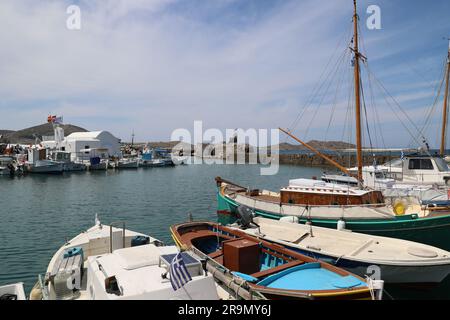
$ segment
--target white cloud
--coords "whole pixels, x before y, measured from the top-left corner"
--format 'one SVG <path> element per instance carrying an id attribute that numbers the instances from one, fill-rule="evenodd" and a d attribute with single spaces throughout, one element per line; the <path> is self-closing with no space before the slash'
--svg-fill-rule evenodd
<path id="1" fill-rule="evenodd" d="M 237 1 L 233 0 L 208 1 L 200 12 L 194 7 L 189 10 L 176 10 L 179 0 L 116 0 L 94 1 L 82 0 L 80 4 L 82 17 L 82 30 L 69 32 L 65 26 L 67 1 L 0 1 L 0 57 L 0 90 L 2 108 L 17 108 L 7 118 L 0 118 L 0 128 L 19 129 L 27 125 L 45 121 L 48 112 L 62 114 L 68 122 L 93 129 L 106 129 L 126 138 L 134 128 L 138 140 L 167 140 L 172 130 L 179 127 L 191 127 L 194 120 L 204 120 L 205 126 L 223 128 L 276 127 L 290 124 L 305 102 L 337 43 L 350 28 L 352 8 L 337 1 L 318 6 L 316 1 L 287 1 L 266 9 L 262 18 L 237 10 L 221 19 Z M 202 19 L 202 12 L 215 12 L 218 19 Z M 386 40 L 380 36 L 374 49 Z"/>

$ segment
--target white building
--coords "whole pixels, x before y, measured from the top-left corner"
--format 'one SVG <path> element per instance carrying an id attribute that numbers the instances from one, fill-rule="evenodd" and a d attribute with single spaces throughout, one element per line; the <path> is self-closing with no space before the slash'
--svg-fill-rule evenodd
<path id="1" fill-rule="evenodd" d="M 70 152 L 78 158 L 81 157 L 85 157 L 88 155 L 96 155 L 92 153 L 94 149 L 107 149 L 109 156 L 120 156 L 120 139 L 117 138 L 108 131 L 94 131 L 92 132 L 75 132 L 67 136 L 63 141 L 62 146 L 64 150 Z"/>

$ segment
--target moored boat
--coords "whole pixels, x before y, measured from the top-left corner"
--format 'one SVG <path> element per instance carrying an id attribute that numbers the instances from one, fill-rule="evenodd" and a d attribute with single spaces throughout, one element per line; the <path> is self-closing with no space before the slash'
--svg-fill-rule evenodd
<path id="1" fill-rule="evenodd" d="M 338 222 L 344 222 L 347 229 L 356 232 L 388 237 L 403 239 L 430 245 L 446 250 L 450 250 L 450 214 L 431 209 L 408 212 L 398 215 L 394 213 L 394 208 L 388 209 L 384 204 L 370 205 L 372 204 L 346 205 L 335 204 L 333 198 L 330 198 L 328 203 L 315 203 L 310 196 L 306 202 L 291 202 L 282 200 L 279 192 L 257 189 L 251 190 L 216 177 L 217 187 L 217 198 L 218 204 L 217 213 L 222 224 L 229 224 L 237 221 L 237 209 L 240 205 L 249 206 L 256 215 L 277 220 L 285 216 L 296 216 L 300 223 L 310 222 L 315 226 L 337 229 Z M 316 196 L 323 202 L 322 193 L 314 193 L 314 189 L 325 190 L 321 184 L 321 180 L 316 182 L 320 185 L 310 185 L 309 189 L 304 191 Z M 337 189 L 329 191 L 331 195 Z M 345 191 L 341 195 L 346 196 Z"/>
<path id="2" fill-rule="evenodd" d="M 0 155 L 0 176 L 12 176 L 16 174 L 17 169 L 14 158 L 10 156 L 8 156 Z"/>
<path id="3" fill-rule="evenodd" d="M 345 269 L 360 276 L 370 274 L 375 265 L 379 270 L 379 276 L 388 284 L 396 284 L 422 286 L 437 285 L 445 279 L 450 272 L 450 252 L 434 247 L 415 242 L 392 238 L 382 237 L 353 232 L 344 229 L 336 230 L 297 223 L 298 219 L 294 217 L 286 217 L 279 221 L 260 217 L 252 218 L 247 217 L 242 221 L 249 221 L 253 223 L 244 223 L 234 224 L 229 227 L 239 229 L 252 236 L 275 243 L 279 244 L 287 248 L 324 261 Z M 248 215 L 248 208 L 239 208 L 240 215 Z"/>
<path id="4" fill-rule="evenodd" d="M 255 291 L 270 299 L 284 299 L 288 298 L 307 299 L 371 299 L 371 289 L 365 280 L 344 270 L 323 262 L 249 235 L 241 231 L 210 222 L 189 222 L 172 226 L 171 230 L 172 236 L 179 247 L 185 249 L 195 249 L 204 254 L 207 259 L 213 260 L 219 270 L 226 270 L 235 276 L 244 280 L 250 291 Z"/>
<path id="5" fill-rule="evenodd" d="M 124 158 L 117 161 L 116 166 L 117 169 L 137 169 L 139 166 L 139 161 L 136 159 L 135 159 Z"/>
<path id="6" fill-rule="evenodd" d="M 164 300 L 177 299 L 218 299 L 218 292 L 213 277 L 204 271 L 201 263 L 195 255 L 188 253 L 182 253 L 181 258 L 185 264 L 191 278 L 182 288 L 175 290 L 172 286 L 168 270 L 174 258 L 178 253 L 177 246 L 164 246 L 162 242 L 150 236 L 126 229 L 124 223 L 120 229 L 116 223 L 109 226 L 101 224 L 96 218 L 96 224 L 91 228 L 81 233 L 65 244 L 55 253 L 50 262 L 45 275 L 39 275 L 39 279 L 30 294 L 30 300 L 111 300 L 144 299 Z"/>
<path id="7" fill-rule="evenodd" d="M 87 167 L 85 164 L 77 162 L 72 161 L 71 158 L 71 153 L 69 152 L 62 151 L 58 150 L 51 152 L 51 160 L 52 160 L 58 163 L 62 163 L 63 165 L 63 170 L 64 172 L 85 171 Z"/>
<path id="8" fill-rule="evenodd" d="M 25 165 L 26 171 L 30 173 L 41 174 L 62 174 L 64 170 L 64 166 L 63 163 L 55 162 L 57 161 L 47 160 L 37 160 L 36 162 L 32 163 L 28 163 Z"/>
<path id="9" fill-rule="evenodd" d="M 106 159 L 102 159 L 99 157 L 92 157 L 89 159 L 89 163 L 87 165 L 87 169 L 90 171 L 104 171 L 108 169 L 108 162 L 110 162 Z"/>
<path id="10" fill-rule="evenodd" d="M 64 164 L 61 162 L 54 161 L 47 158 L 47 150 L 42 148 L 29 148 L 28 151 L 28 161 L 25 162 L 24 167 L 26 171 L 30 173 L 43 174 L 63 174 Z"/>

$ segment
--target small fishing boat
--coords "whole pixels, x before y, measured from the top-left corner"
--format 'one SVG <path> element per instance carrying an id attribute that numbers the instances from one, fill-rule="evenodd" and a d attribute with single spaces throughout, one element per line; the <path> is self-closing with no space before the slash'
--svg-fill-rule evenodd
<path id="1" fill-rule="evenodd" d="M 5 176 L 13 176 L 15 173 L 17 169 L 15 163 L 15 161 L 13 157 L 9 156 L 0 155 L 0 176 L 4 175 Z"/>
<path id="2" fill-rule="evenodd" d="M 229 225 L 232 228 L 236 228 L 257 238 L 279 244 L 287 248 L 332 264 L 345 269 L 360 276 L 364 276 L 369 273 L 370 267 L 376 265 L 379 269 L 381 278 L 388 284 L 402 284 L 418 286 L 436 285 L 444 280 L 450 272 L 450 252 L 434 247 L 410 241 L 369 235 L 349 231 L 344 229 L 336 230 L 309 225 L 299 224 L 297 217 L 285 217 L 279 221 L 259 217 L 253 218 L 249 209 L 241 206 L 239 210 L 241 218 L 238 224 Z"/>
<path id="3" fill-rule="evenodd" d="M 169 159 L 154 159 L 150 160 L 142 160 L 139 164 L 140 167 L 173 167 L 174 165 L 174 163 Z"/>
<path id="4" fill-rule="evenodd" d="M 91 171 L 104 171 L 108 169 L 108 160 L 106 159 L 100 159 L 102 158 L 95 156 L 97 157 L 92 157 L 89 159 L 89 163 L 87 165 L 88 170 Z"/>
<path id="5" fill-rule="evenodd" d="M 25 167 L 27 171 L 27 172 L 35 174 L 62 174 L 64 170 L 64 166 L 63 163 L 61 163 L 51 160 L 38 160 L 33 163 L 26 163 Z"/>
<path id="6" fill-rule="evenodd" d="M 63 170 L 64 172 L 85 171 L 87 167 L 85 164 L 72 161 L 71 158 L 71 154 L 72 153 L 63 151 L 57 150 L 59 151 L 53 151 L 51 154 L 51 160 L 63 164 Z"/>
<path id="7" fill-rule="evenodd" d="M 175 291 L 172 286 L 168 270 L 173 259 L 179 252 L 176 246 L 166 246 L 161 242 L 147 235 L 126 229 L 124 222 L 119 229 L 120 224 L 102 225 L 96 217 L 96 224 L 86 231 L 81 233 L 63 245 L 53 256 L 44 275 L 38 275 L 38 281 L 30 293 L 30 300 L 108 300 L 145 299 L 149 300 L 194 299 L 219 299 L 218 292 L 212 275 L 206 274 L 201 263 L 195 255 L 188 253 L 183 253 L 181 257 L 184 262 L 192 280 L 188 282 L 180 289 Z"/>
<path id="8" fill-rule="evenodd" d="M 118 160 L 116 164 L 116 168 L 119 169 L 137 169 L 139 166 L 139 161 L 136 159 L 127 158 L 123 158 L 119 160 Z"/>
<path id="9" fill-rule="evenodd" d="M 62 174 L 64 169 L 64 165 L 62 162 L 58 162 L 53 160 L 47 159 L 47 150 L 42 148 L 29 148 L 28 151 L 28 159 L 24 165 L 25 170 L 30 173 L 43 174 Z"/>
<path id="10" fill-rule="evenodd" d="M 108 169 L 109 157 L 108 151 L 110 151 L 106 148 L 89 148 L 87 149 L 81 149 L 78 154 L 76 158 L 76 162 L 86 165 L 88 171 L 104 171 Z"/>
<path id="11" fill-rule="evenodd" d="M 143 151 L 139 158 L 139 166 L 144 168 L 157 167 L 168 167 L 175 166 L 175 164 L 172 160 L 170 154 L 164 149 L 150 149 L 147 145 Z"/>
<path id="12" fill-rule="evenodd" d="M 371 289 L 364 279 L 349 272 L 326 263 L 250 235 L 242 231 L 210 222 L 189 222 L 171 226 L 172 236 L 178 246 L 183 249 L 194 249 L 204 254 L 206 258 L 214 261 L 217 266 L 217 270 L 226 270 L 235 276 L 244 280 L 251 291 L 257 292 L 269 299 L 284 299 L 288 298 L 307 299 L 371 299 Z"/>

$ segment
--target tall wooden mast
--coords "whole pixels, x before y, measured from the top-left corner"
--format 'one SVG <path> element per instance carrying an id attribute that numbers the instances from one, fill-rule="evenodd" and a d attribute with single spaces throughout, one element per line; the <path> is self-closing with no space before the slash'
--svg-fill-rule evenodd
<path id="1" fill-rule="evenodd" d="M 449 87 L 450 65 L 450 38 L 449 40 L 448 55 L 447 59 L 446 74 L 446 80 L 444 96 L 443 109 L 443 114 L 441 138 L 440 155 L 444 156 L 446 144 L 446 130 L 448 114 L 448 101 Z"/>
<path id="2" fill-rule="evenodd" d="M 358 173 L 357 177 L 360 182 L 362 182 L 362 156 L 361 121 L 360 94 L 360 67 L 359 63 L 360 55 L 358 47 L 358 17 L 357 13 L 356 0 L 353 0 L 354 4 L 354 16 L 353 14 L 354 32 L 353 42 L 354 46 L 353 48 L 354 56 L 354 77 L 355 97 L 355 101 L 356 131 L 357 160 Z"/>

